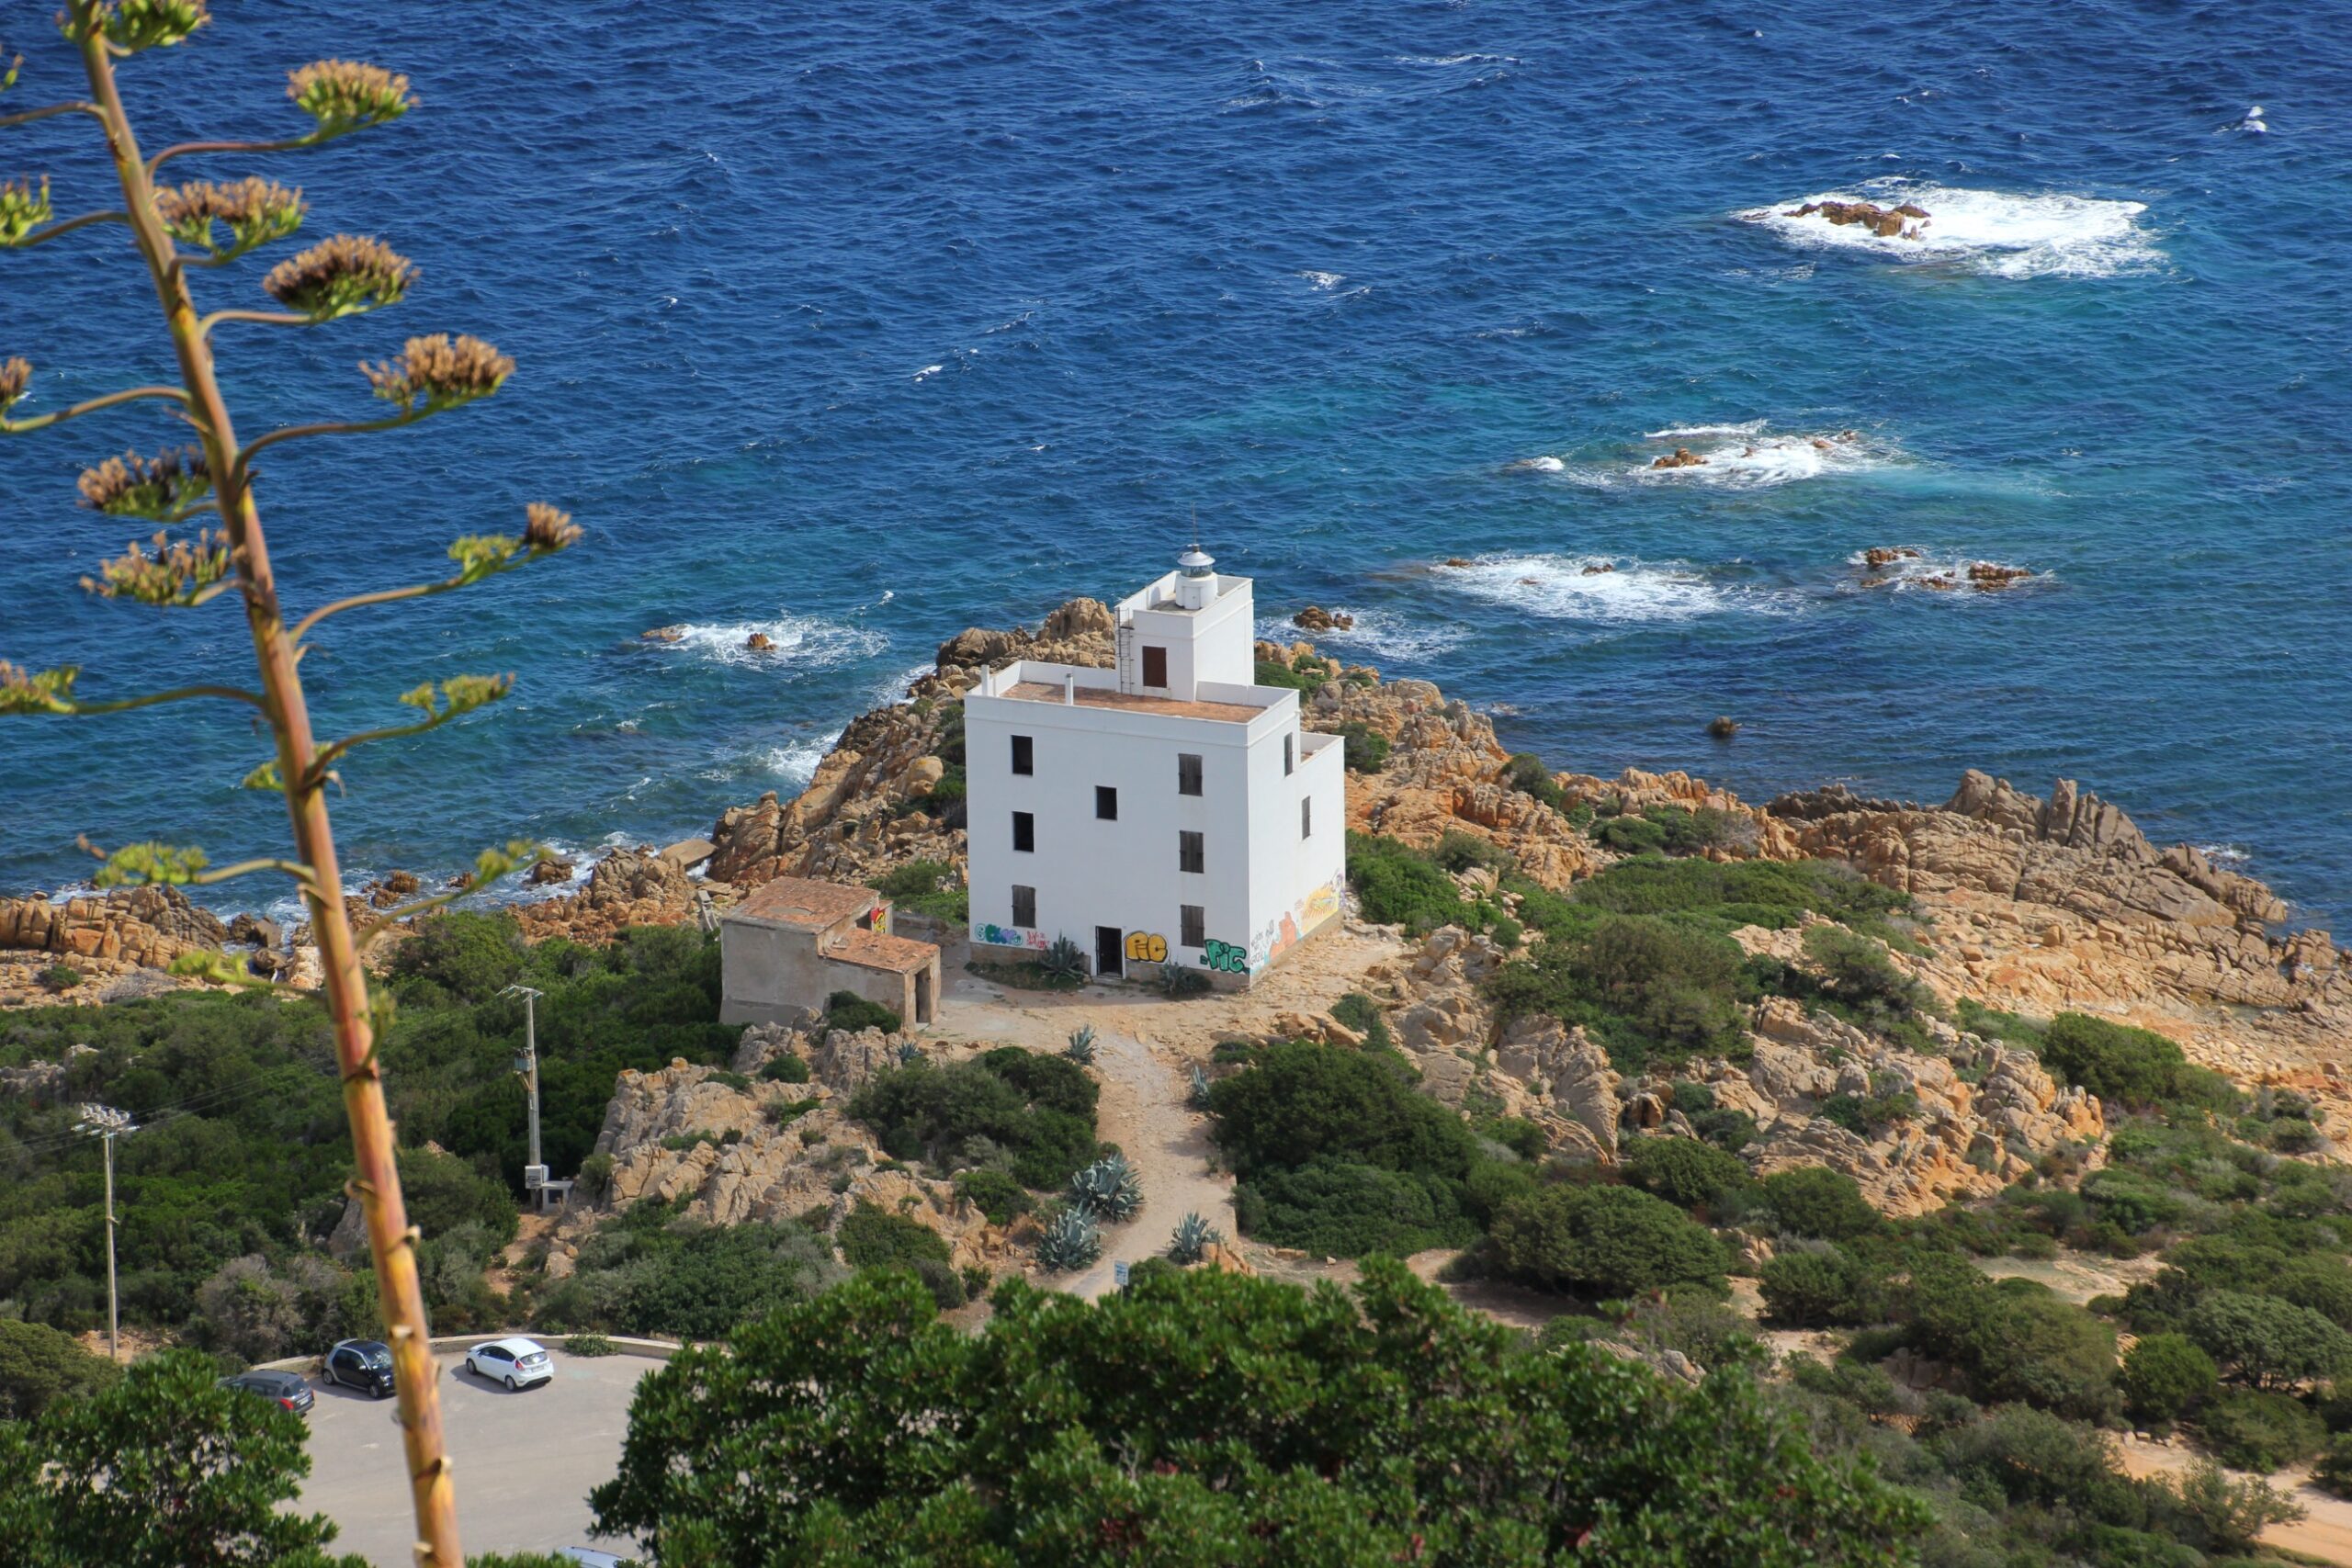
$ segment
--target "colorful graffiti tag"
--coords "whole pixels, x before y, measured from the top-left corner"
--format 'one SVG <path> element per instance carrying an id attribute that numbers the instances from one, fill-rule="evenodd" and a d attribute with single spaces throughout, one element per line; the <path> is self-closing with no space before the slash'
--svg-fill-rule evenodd
<path id="1" fill-rule="evenodd" d="M 974 929 L 976 939 L 985 944 L 1024 948 L 1043 953 L 1051 944 L 1042 931 L 983 923 Z"/>
<path id="2" fill-rule="evenodd" d="M 1249 953 L 1246 949 L 1220 941 L 1211 940 L 1204 944 L 1204 964 L 1206 968 L 1227 973 L 1247 975 L 1250 968 Z"/>
<path id="3" fill-rule="evenodd" d="M 1126 936 L 1125 955 L 1129 961 L 1157 963 L 1164 962 L 1169 954 L 1169 945 L 1164 937 L 1159 934 L 1136 931 Z"/>

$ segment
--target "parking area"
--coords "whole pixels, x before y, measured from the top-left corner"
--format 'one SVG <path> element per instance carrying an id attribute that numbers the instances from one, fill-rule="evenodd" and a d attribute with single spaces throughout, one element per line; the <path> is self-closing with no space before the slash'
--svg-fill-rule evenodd
<path id="1" fill-rule="evenodd" d="M 442 1353 L 442 1400 L 467 1551 L 546 1551 L 570 1546 L 618 1547 L 592 1537 L 587 1493 L 614 1475 L 626 1432 L 628 1409 L 638 1381 L 662 1363 L 629 1354 L 583 1359 L 555 1349 L 551 1382 L 514 1393 L 463 1372 L 463 1351 Z M 341 1528 L 334 1550 L 360 1553 L 375 1568 L 413 1568 L 410 1501 L 394 1404 L 313 1379 L 317 1398 L 311 1418 L 311 1471 L 299 1506 L 328 1516 Z"/>

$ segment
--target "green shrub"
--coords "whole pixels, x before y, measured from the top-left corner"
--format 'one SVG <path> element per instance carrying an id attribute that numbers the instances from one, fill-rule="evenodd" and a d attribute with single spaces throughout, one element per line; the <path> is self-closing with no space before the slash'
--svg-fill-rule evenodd
<path id="1" fill-rule="evenodd" d="M 1486 982 L 1486 990 L 1504 1019 L 1546 1014 L 1592 1030 L 1623 1071 L 1680 1061 L 1695 1055 L 1742 1055 L 1747 1048 L 1741 997 L 1741 954 L 1735 942 L 1653 917 L 1611 915 L 1573 932 L 1555 933 L 1529 963 L 1502 965 Z"/>
<path id="2" fill-rule="evenodd" d="M 1286 687 L 1310 694 L 1320 687 L 1329 677 L 1319 667 L 1302 671 L 1282 661 L 1259 659 L 1254 665 L 1254 683 L 1262 686 Z"/>
<path id="3" fill-rule="evenodd" d="M 1715 1097 L 1712 1086 L 1695 1079 L 1684 1079 L 1672 1084 L 1669 1094 L 1671 1107 L 1688 1116 L 1693 1116 L 1715 1109 Z"/>
<path id="4" fill-rule="evenodd" d="M 1240 1229 L 1260 1241 L 1331 1258 L 1355 1258 L 1375 1253 L 1402 1256 L 1431 1247 L 1466 1246 L 1477 1237 L 1476 1224 L 1461 1212 L 1447 1184 L 1358 1162 L 1326 1157 L 1295 1168 L 1271 1168 L 1258 1170 L 1236 1189 L 1236 1214 Z"/>
<path id="5" fill-rule="evenodd" d="M 869 1028 L 877 1029 L 886 1034 L 899 1032 L 901 1021 L 896 1010 L 844 989 L 832 992 L 826 999 L 825 1011 L 818 1026 L 819 1034 L 837 1030 L 854 1033 Z"/>
<path id="6" fill-rule="evenodd" d="M 1884 1291 L 1868 1270 L 1850 1256 L 1838 1249 L 1820 1251 L 1793 1249 L 1779 1253 L 1762 1266 L 1758 1284 L 1770 1319 L 1790 1327 L 1860 1327 L 1881 1320 L 1885 1314 Z"/>
<path id="7" fill-rule="evenodd" d="M 1558 808 L 1563 797 L 1563 791 L 1541 759 L 1532 753 L 1521 752 L 1511 755 L 1505 764 L 1504 777 L 1512 787 L 1535 798 L 1546 806 Z"/>
<path id="8" fill-rule="evenodd" d="M 1346 1027 L 1363 1036 L 1365 1045 L 1378 1052 L 1394 1049 L 1394 1041 L 1384 1010 L 1370 998 L 1359 992 L 1345 995 L 1330 1008 L 1330 1016 Z"/>
<path id="9" fill-rule="evenodd" d="M 1782 1230 L 1798 1235 L 1833 1241 L 1851 1239 L 1870 1235 L 1881 1229 L 1883 1222 L 1862 1198 L 1854 1179 L 1824 1167 L 1801 1167 L 1767 1176 L 1760 1183 L 1760 1200 Z"/>
<path id="10" fill-rule="evenodd" d="M 929 1293 L 934 1305 L 942 1311 L 952 1310 L 964 1304 L 967 1299 L 966 1284 L 963 1274 L 944 1259 L 924 1257 L 915 1259 L 909 1267 Z"/>
<path id="11" fill-rule="evenodd" d="M 1077 1065 L 1062 1058 L 1005 1046 L 973 1061 L 938 1067 L 922 1059 L 881 1072 L 850 1101 L 848 1114 L 874 1128 L 885 1148 L 902 1158 L 919 1156 L 938 1162 L 976 1136 L 989 1139 L 1012 1155 L 1012 1175 L 1023 1186 L 1038 1190 L 1057 1190 L 1097 1155 L 1093 1121 L 1099 1089 Z"/>
<path id="12" fill-rule="evenodd" d="M 1940 1254 L 1918 1256 L 1913 1262 L 1905 1302 L 1915 1345 L 1926 1354 L 1951 1363 L 1967 1378 L 1972 1392 L 1984 1402 L 2019 1401 L 2062 1415 L 2097 1422 L 2112 1418 L 2117 1406 L 2113 1335 L 2109 1325 L 2031 1280 L 1990 1281 L 1962 1258 Z"/>
<path id="13" fill-rule="evenodd" d="M 1627 1182 L 1686 1210 L 1711 1205 L 1725 1195 L 1747 1186 L 1752 1179 L 1745 1164 L 1733 1155 L 1702 1142 L 1683 1137 L 1646 1136 L 1634 1141 L 1630 1150 L 1622 1151 Z"/>
<path id="14" fill-rule="evenodd" d="M 2352 1498 L 2352 1435 L 2340 1434 L 2331 1438 L 2312 1471 L 2312 1479 L 2313 1484 L 2337 1497 Z"/>
<path id="15" fill-rule="evenodd" d="M 586 1332 L 569 1336 L 563 1348 L 568 1355 L 594 1359 L 620 1354 L 620 1348 L 611 1339 L 601 1333 Z"/>
<path id="16" fill-rule="evenodd" d="M 502 1181 L 484 1175 L 469 1163 L 445 1153 L 424 1148 L 401 1148 L 397 1151 L 397 1164 L 409 1220 L 429 1237 L 443 1235 L 469 1223 L 481 1225 L 494 1246 L 503 1247 L 515 1237 L 520 1224 L 514 1198 Z"/>
<path id="17" fill-rule="evenodd" d="M 2277 1388 L 2329 1377 L 2352 1365 L 2352 1337 L 2316 1312 L 2273 1297 L 2217 1289 L 2205 1292 L 2187 1315 L 2184 1331 L 2232 1376 L 2257 1388 Z"/>
<path id="18" fill-rule="evenodd" d="M 1532 1162 L 1542 1160 L 1548 1148 L 1548 1136 L 1540 1124 L 1523 1118 L 1504 1118 L 1480 1123 L 1476 1129 L 1479 1134 L 1509 1149 L 1521 1159 Z"/>
<path id="19" fill-rule="evenodd" d="M 824 1289 L 842 1274 L 825 1238 L 797 1224 L 747 1224 L 719 1226 L 671 1219 L 663 1203 L 643 1201 L 593 1232 L 582 1245 L 579 1270 L 538 1299 L 536 1324 L 559 1333 L 593 1330 L 707 1340 L 723 1338 L 737 1326 Z"/>
<path id="20" fill-rule="evenodd" d="M 806 1085 L 811 1078 L 811 1069 L 807 1060 L 796 1055 L 786 1053 L 772 1058 L 762 1066 L 758 1074 L 761 1080 Z"/>
<path id="21" fill-rule="evenodd" d="M 1463 919 L 1464 908 L 1456 885 L 1434 862 L 1395 841 L 1351 831 L 1347 837 L 1348 877 L 1357 895 L 1363 918 L 1372 923 L 1402 925 L 1417 935 Z"/>
<path id="22" fill-rule="evenodd" d="M 1728 1258 L 1716 1238 L 1673 1205 L 1631 1188 L 1559 1185 L 1534 1191 L 1509 1201 L 1494 1218 L 1491 1235 L 1496 1263 L 1505 1274 L 1538 1286 L 1593 1297 L 1614 1297 L 1682 1282 L 1712 1281 L 1723 1276 Z"/>
<path id="23" fill-rule="evenodd" d="M 1663 852 L 1668 841 L 1666 829 L 1644 817 L 1620 816 L 1600 819 L 1591 830 L 1591 836 L 1603 846 L 1617 852 L 1631 855 Z"/>
<path id="24" fill-rule="evenodd" d="M 958 924 L 969 924 L 968 889 L 962 886 L 954 867 L 943 862 L 924 859 L 906 863 L 871 879 L 868 884 L 899 908 Z M 931 793 L 931 800 L 943 802 L 948 799 L 935 787 Z M 959 769 L 956 774 L 959 786 L 963 779 Z"/>
<path id="25" fill-rule="evenodd" d="M 1890 962 L 1881 942 L 1838 925 L 1816 925 L 1804 933 L 1804 954 L 1822 973 L 1825 984 L 1833 998 L 1879 1016 L 1899 1018 L 1938 1010 L 1931 993 L 1919 982 L 1902 973 Z"/>
<path id="26" fill-rule="evenodd" d="M 68 964 L 57 963 L 42 972 L 41 980 L 46 987 L 54 991 L 62 992 L 73 989 L 82 983 L 83 977 L 80 972 Z"/>
<path id="27" fill-rule="evenodd" d="M 836 1239 L 844 1260 L 854 1268 L 912 1267 L 924 1258 L 945 1264 L 950 1255 L 946 1242 L 935 1230 L 907 1215 L 892 1213 L 862 1199 L 837 1227 Z"/>
<path id="28" fill-rule="evenodd" d="M 85 1398 L 120 1380 L 120 1368 L 85 1349 L 71 1336 L 47 1325 L 0 1317 L 0 1420 L 30 1421 L 55 1401 Z"/>
<path id="29" fill-rule="evenodd" d="M 1003 1226 L 1034 1206 L 1030 1193 L 1007 1172 L 992 1168 L 978 1168 L 957 1173 L 954 1184 L 958 1194 L 975 1204 L 992 1224 Z"/>
<path id="30" fill-rule="evenodd" d="M 1384 1055 L 1311 1043 L 1283 1043 L 1266 1047 L 1246 1070 L 1218 1081 L 1212 1089 L 1213 1139 L 1234 1171 L 1246 1177 L 1267 1168 L 1298 1168 L 1322 1158 L 1350 1160 L 1390 1169 L 1457 1179 L 1466 1173 L 1476 1151 L 1474 1136 L 1457 1113 L 1413 1089 L 1403 1063 Z"/>
<path id="31" fill-rule="evenodd" d="M 508 914 L 447 911 L 418 919 L 411 935 L 391 949 L 388 966 L 396 978 L 427 980 L 453 998 L 478 1004 L 488 1000 L 518 977 L 524 964 L 520 930 Z"/>
<path id="32" fill-rule="evenodd" d="M 2127 1405 L 2134 1416 L 2147 1422 L 2170 1422 L 2190 1414 L 2216 1391 L 2216 1367 L 2211 1357 L 2184 1335 L 2159 1332 L 2141 1338 L 2122 1360 L 2120 1381 Z"/>
<path id="33" fill-rule="evenodd" d="M 2186 1058 L 2177 1044 L 2151 1031 L 2122 1025 L 2075 1012 L 2059 1013 L 2043 1032 L 2040 1048 L 2043 1061 L 2067 1082 L 2083 1088 L 2108 1102 L 2142 1108 L 2173 1098 L 2182 1087 Z"/>
<path id="34" fill-rule="evenodd" d="M 1690 1118 L 1694 1131 L 1703 1140 L 1735 1155 L 1757 1139 L 1758 1130 L 1753 1117 L 1745 1111 L 1723 1108 L 1696 1112 Z"/>
<path id="35" fill-rule="evenodd" d="M 2267 1473 L 2299 1462 L 2320 1451 L 2328 1438 L 2317 1414 L 2302 1402 L 2287 1393 L 2252 1389 L 2230 1388 L 2216 1393 L 2197 1413 L 2197 1429 L 2204 1447 L 2224 1464 L 2238 1469 Z"/>
<path id="36" fill-rule="evenodd" d="M 1384 767 L 1392 749 L 1389 739 L 1361 721 L 1350 721 L 1340 727 L 1339 733 L 1343 737 L 1343 761 L 1347 770 L 1366 773 L 1379 773 Z"/>

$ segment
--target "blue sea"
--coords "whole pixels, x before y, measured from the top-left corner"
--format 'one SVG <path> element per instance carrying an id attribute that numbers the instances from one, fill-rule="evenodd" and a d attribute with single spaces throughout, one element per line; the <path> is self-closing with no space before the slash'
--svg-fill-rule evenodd
<path id="1" fill-rule="evenodd" d="M 575 850 L 701 832 L 725 806 L 797 787 L 847 718 L 894 697 L 946 635 L 1130 590 L 1197 534 L 1225 569 L 1252 575 L 1269 625 L 1312 603 L 1356 616 L 1331 652 L 1442 683 L 1558 767 L 1690 769 L 1756 798 L 1818 782 L 1937 801 L 1973 765 L 2040 792 L 2061 774 L 2124 805 L 2153 836 L 2223 849 L 2323 924 L 2352 913 L 2352 806 L 2340 760 L 2352 712 L 2352 395 L 2345 214 L 2352 209 L 2352 9 L 2326 3 L 1600 4 L 1037 5 L 350 6 L 227 3 L 198 39 L 123 69 L 144 141 L 285 131 L 284 71 L 326 54 L 368 59 L 410 73 L 424 106 L 399 125 L 308 155 L 182 164 L 219 178 L 263 170 L 306 187 L 311 234 L 379 233 L 423 268 L 402 307 L 315 332 L 224 326 L 224 374 L 242 432 L 368 410 L 356 364 L 433 330 L 488 336 L 521 364 L 497 399 L 392 434 L 288 445 L 266 462 L 261 499 L 289 605 L 435 575 L 453 535 L 517 526 L 526 500 L 555 501 L 589 530 L 580 550 L 469 592 L 332 622 L 305 666 L 326 733 L 391 722 L 396 694 L 429 676 L 513 671 L 513 699 L 431 736 L 360 753 L 334 803 L 349 870 L 446 873 L 518 833 Z M 89 872 L 74 839 L 198 841 L 221 859 L 282 844 L 280 807 L 234 786 L 266 748 L 232 711 L 181 710 L 0 728 L 0 889 L 58 888 Z M 86 599 L 75 580 L 137 531 L 74 508 L 76 467 L 170 433 L 135 409 L 0 443 L 0 658 L 80 665 L 91 698 L 250 671 L 233 606 L 169 615 Z M 38 362 L 36 409 L 170 369 L 150 292 L 115 229 L 0 256 L 0 349 Z M 50 170 L 61 213 L 119 199 L 87 130 L 64 119 L 0 133 L 0 176 Z M 1828 195 L 1915 203 L 1931 217 L 1913 242 L 1779 215 Z M 74 90 L 71 55 L 28 9 L 15 108 Z M 206 303 L 255 305 L 266 255 L 202 278 Z M 1980 558 L 2034 572 L 1998 593 L 1927 586 Z M 1876 587 L 1855 562 L 1871 546 L 1918 549 Z M 1649 469 L 1679 445 L 1707 464 Z"/>

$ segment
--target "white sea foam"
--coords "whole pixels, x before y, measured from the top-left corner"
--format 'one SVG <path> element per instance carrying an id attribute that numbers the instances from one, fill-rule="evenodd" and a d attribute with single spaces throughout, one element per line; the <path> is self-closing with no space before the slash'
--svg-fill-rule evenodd
<path id="1" fill-rule="evenodd" d="M 650 646 L 689 653 L 719 664 L 805 670 L 834 668 L 873 655 L 887 646 L 888 640 L 879 632 L 808 616 L 786 614 L 771 620 L 728 624 L 689 623 L 679 626 L 679 640 Z M 754 634 L 763 634 L 774 646 L 756 651 L 745 646 Z"/>
<path id="2" fill-rule="evenodd" d="M 1840 587 L 1847 592 L 1924 592 L 1932 598 L 1965 603 L 2028 593 L 2053 581 L 2047 571 L 2037 570 L 2031 575 L 1989 590 L 1969 581 L 1969 568 L 1977 564 L 2010 565 L 2015 563 L 1987 562 L 1984 557 L 1925 548 L 1918 555 L 1901 557 L 1876 566 L 1869 565 L 1866 553 L 1859 550 L 1846 557 L 1846 562 L 1857 574 Z"/>
<path id="3" fill-rule="evenodd" d="M 1687 620 L 1723 610 L 1732 604 L 1731 596 L 1684 562 L 1645 563 L 1604 556 L 1543 555 L 1485 555 L 1461 567 L 1439 567 L 1433 574 L 1441 583 L 1476 598 L 1503 604 L 1539 617 L 1625 623 Z"/>
<path id="4" fill-rule="evenodd" d="M 1566 465 L 1562 458 L 1548 455 L 1516 460 L 1505 466 L 1507 471 L 1523 471 L 1544 473 L 1558 473 L 1564 471 Z"/>
<path id="5" fill-rule="evenodd" d="M 1688 426 L 1650 433 L 1644 439 L 1657 445 L 1626 457 L 1567 465 L 1565 475 L 1573 482 L 1594 488 L 1673 484 L 1746 490 L 1768 489 L 1821 476 L 1866 472 L 1899 459 L 1900 450 L 1883 438 L 1854 431 L 1827 431 L 1777 434 L 1765 434 L 1768 422 L 1760 420 L 1734 424 Z M 1652 466 L 1663 447 L 1686 448 L 1704 461 L 1696 465 L 1660 468 Z"/>
<path id="6" fill-rule="evenodd" d="M 813 775 L 817 768 L 839 739 L 841 731 L 836 731 L 820 739 L 803 739 L 771 748 L 758 758 L 762 770 L 787 780 L 797 786 L 804 786 Z"/>
<path id="7" fill-rule="evenodd" d="M 1306 639 L 1342 659 L 1362 658 L 1413 661 L 1424 660 L 1460 645 L 1467 628 L 1453 623 L 1416 620 L 1396 611 L 1332 605 L 1332 614 L 1351 616 L 1352 626 L 1315 631 L 1303 628 L 1285 617 L 1261 617 L 1256 633 L 1262 639 L 1284 644 Z"/>
<path id="8" fill-rule="evenodd" d="M 1344 280 L 1345 275 L 1337 272 L 1310 270 L 1299 272 L 1296 276 L 1306 281 L 1317 289 L 1329 290 L 1335 288 Z"/>
<path id="9" fill-rule="evenodd" d="M 2102 277 L 2147 270 L 2163 263 L 2163 254 L 2140 224 L 2145 204 L 2056 193 L 2026 194 L 1958 188 L 1903 180 L 1866 181 L 1860 197 L 1846 192 L 1819 193 L 1737 213 L 1740 220 L 1762 226 L 1790 243 L 1808 248 L 1853 250 L 1899 261 L 1958 264 L 1995 276 L 2016 278 L 2048 276 Z M 1833 225 L 1817 213 L 1801 218 L 1790 215 L 1809 202 L 1867 199 L 1886 207 L 1908 202 L 1926 210 L 1929 218 L 1911 221 L 1918 238 L 1882 237 L 1860 224 Z"/>
<path id="10" fill-rule="evenodd" d="M 913 380 L 922 381 L 943 372 L 944 368 L 944 363 L 935 363 L 925 367 L 914 373 Z"/>
<path id="11" fill-rule="evenodd" d="M 2250 863 L 2252 858 L 2250 852 L 2242 847 L 2224 843 L 2211 843 L 2195 846 L 2198 852 L 2217 867 L 2225 870 L 2235 871 Z"/>

